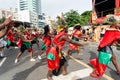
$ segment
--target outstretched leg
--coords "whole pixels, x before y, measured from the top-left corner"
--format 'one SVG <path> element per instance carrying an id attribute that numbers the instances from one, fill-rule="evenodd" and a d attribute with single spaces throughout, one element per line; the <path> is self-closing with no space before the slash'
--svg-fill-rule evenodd
<path id="1" fill-rule="evenodd" d="M 112 62 L 115 67 L 117 71 L 117 74 L 120 75 L 120 70 L 117 63 L 116 57 L 113 53 L 112 60 Z"/>
<path id="2" fill-rule="evenodd" d="M 18 60 L 22 54 L 22 52 L 19 52 L 15 60 L 15 63 L 19 62 L 18 61 Z"/>
<path id="3" fill-rule="evenodd" d="M 53 80 L 52 77 L 52 71 L 50 70 L 48 70 L 47 77 L 48 80 Z"/>

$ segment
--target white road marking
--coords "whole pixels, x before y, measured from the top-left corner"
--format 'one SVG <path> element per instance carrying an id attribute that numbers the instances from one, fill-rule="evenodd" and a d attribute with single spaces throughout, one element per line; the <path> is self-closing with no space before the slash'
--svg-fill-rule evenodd
<path id="1" fill-rule="evenodd" d="M 3 63 L 4 63 L 7 58 L 5 56 L 5 59 L 4 57 L 0 63 L 0 67 L 1 67 Z"/>
<path id="2" fill-rule="evenodd" d="M 77 59 L 72 56 L 69 55 L 70 58 L 84 66 L 88 68 L 89 69 L 93 70 L 93 68 L 88 65 L 80 60 Z M 113 78 L 105 74 L 102 74 L 104 75 L 102 76 L 108 80 L 115 80 Z"/>
<path id="3" fill-rule="evenodd" d="M 55 76 L 51 77 L 54 79 L 52 80 L 75 80 L 83 78 L 90 76 L 88 75 L 93 71 L 90 69 L 86 68 L 84 69 L 78 70 L 70 73 L 64 76 L 63 75 Z M 44 80 L 48 80 L 46 79 L 41 79 Z"/>

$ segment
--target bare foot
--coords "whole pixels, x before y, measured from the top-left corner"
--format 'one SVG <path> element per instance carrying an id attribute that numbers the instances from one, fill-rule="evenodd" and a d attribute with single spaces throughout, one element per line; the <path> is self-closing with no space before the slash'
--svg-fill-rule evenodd
<path id="1" fill-rule="evenodd" d="M 48 80 L 53 80 L 52 77 L 47 77 Z"/>
<path id="2" fill-rule="evenodd" d="M 65 71 L 62 72 L 63 75 L 67 75 L 68 73 Z"/>
<path id="3" fill-rule="evenodd" d="M 117 74 L 120 75 L 120 71 L 117 71 Z"/>
<path id="4" fill-rule="evenodd" d="M 94 70 L 91 74 L 90 72 L 90 76 L 94 78 L 100 78 L 99 74 L 97 74 Z"/>
<path id="5" fill-rule="evenodd" d="M 78 55 L 83 55 L 83 53 L 78 53 Z"/>

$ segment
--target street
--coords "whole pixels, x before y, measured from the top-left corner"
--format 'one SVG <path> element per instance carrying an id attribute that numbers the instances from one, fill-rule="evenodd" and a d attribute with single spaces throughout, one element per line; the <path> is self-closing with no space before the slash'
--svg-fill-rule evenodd
<path id="1" fill-rule="evenodd" d="M 37 60 L 34 62 L 30 62 L 29 55 L 29 54 L 26 50 L 25 52 L 20 58 L 18 63 L 15 64 L 14 62 L 15 58 L 17 55 L 19 51 L 19 49 L 15 49 L 13 48 L 7 49 L 4 51 L 6 56 L 5 58 L 1 58 L 0 61 L 0 80 L 47 80 L 46 78 L 47 70 L 47 66 L 45 54 L 42 55 L 42 60 L 39 60 L 37 57 L 37 56 L 39 52 L 36 47 L 36 43 L 33 47 L 34 49 L 34 58 Z M 73 51 L 71 55 L 70 56 L 66 56 L 67 61 L 66 66 L 68 73 L 68 74 L 64 76 L 61 74 L 58 76 L 53 76 L 53 79 L 56 80 L 96 80 L 96 79 L 89 76 L 89 75 L 92 71 L 92 68 L 90 64 L 89 65 L 89 60 L 95 58 L 96 58 L 97 54 L 98 54 L 97 49 L 98 43 L 92 42 L 87 46 L 83 47 L 81 47 L 81 53 L 82 51 L 83 55 L 78 55 L 76 51 Z M 110 63 L 104 75 L 100 80 L 120 80 L 120 76 L 117 75 L 115 71 L 115 69 L 112 63 Z M 117 61 L 120 67 L 120 57 L 119 50 L 115 50 L 117 49 L 113 46 L 113 50 L 117 58 Z M 68 43 L 63 47 L 64 52 L 66 52 L 68 48 Z"/>

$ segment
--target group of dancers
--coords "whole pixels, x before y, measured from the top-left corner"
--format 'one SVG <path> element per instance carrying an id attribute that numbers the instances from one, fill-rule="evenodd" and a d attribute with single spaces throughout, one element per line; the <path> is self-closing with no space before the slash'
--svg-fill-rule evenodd
<path id="1" fill-rule="evenodd" d="M 64 75 L 68 74 L 67 73 L 67 71 L 64 65 L 66 61 L 65 56 L 64 58 L 64 53 L 62 52 L 62 48 L 64 45 L 66 41 L 72 44 L 76 44 L 72 46 L 74 46 L 74 49 L 78 48 L 78 46 L 83 46 L 87 45 L 87 43 L 83 44 L 79 43 L 78 39 L 77 38 L 82 34 L 78 32 L 81 28 L 81 26 L 80 25 L 76 25 L 75 30 L 77 31 L 76 35 L 75 33 L 71 36 L 75 35 L 78 37 L 76 38 L 70 39 L 68 33 L 67 35 L 68 29 L 68 27 L 66 27 L 60 26 L 60 30 L 57 34 L 53 31 L 51 35 L 50 31 L 51 33 L 49 25 L 45 25 L 43 29 L 44 29 L 44 32 L 41 36 L 41 33 L 36 29 L 34 29 L 28 28 L 23 31 L 22 31 L 19 29 L 13 27 L 8 31 L 7 32 L 6 36 L 5 36 L 0 39 L 4 40 L 0 42 L 2 43 L 5 42 L 4 45 L 1 46 L 2 50 L 5 46 L 6 47 L 8 48 L 12 46 L 15 47 L 19 47 L 20 50 L 18 54 L 15 59 L 15 63 L 19 63 L 17 62 L 19 61 L 21 56 L 24 52 L 26 49 L 29 53 L 30 57 L 30 61 L 35 61 L 35 59 L 33 57 L 33 51 L 34 53 L 33 47 L 32 49 L 33 44 L 37 44 L 38 48 L 40 52 L 38 55 L 38 58 L 41 59 L 41 57 L 44 52 L 46 53 L 46 57 L 48 65 L 48 71 L 47 76 L 48 80 L 51 80 L 52 79 L 51 75 L 54 74 L 54 75 L 58 75 L 61 69 L 62 69 L 63 76 Z M 39 41 L 42 40 L 42 46 L 39 45 Z M 3 55 L 2 52 L 4 51 L 1 51 L 1 55 Z"/>
<path id="2" fill-rule="evenodd" d="M 68 33 L 67 35 L 68 29 L 68 27 L 65 27 L 61 26 L 60 29 L 60 33 L 59 31 L 57 35 L 51 34 L 50 33 L 50 29 L 48 25 L 47 24 L 44 28 L 44 32 L 43 41 L 44 44 L 42 46 L 42 52 L 45 51 L 46 51 L 46 55 L 48 66 L 48 71 L 47 76 L 48 80 L 52 80 L 52 74 L 56 75 L 57 76 L 62 68 L 62 74 L 65 75 L 67 74 L 67 71 L 65 65 L 64 65 L 66 61 L 65 56 L 64 58 L 65 53 L 64 53 L 62 48 L 65 44 L 65 42 L 67 42 L 77 45 L 77 47 L 80 46 L 84 46 L 88 44 L 89 43 L 86 43 L 82 44 L 75 40 L 70 39 Z M 81 27 L 80 25 L 76 25 L 76 27 L 79 27 L 79 31 Z"/>
<path id="3" fill-rule="evenodd" d="M 47 76 L 48 80 L 53 80 L 52 77 L 52 75 L 56 75 L 56 77 L 59 73 L 61 69 L 62 70 L 62 74 L 65 75 L 67 74 L 67 70 L 65 66 L 66 59 L 65 59 L 64 55 L 69 55 L 72 50 L 77 50 L 79 55 L 81 55 L 80 46 L 85 46 L 89 44 L 87 43 L 80 43 L 79 41 L 81 37 L 87 37 L 87 36 L 82 34 L 81 31 L 81 25 L 79 24 L 75 25 L 74 28 L 73 33 L 71 34 L 67 34 L 68 30 L 68 27 L 60 26 L 59 29 L 60 29 L 58 33 L 56 34 L 54 31 L 51 33 L 49 25 L 45 25 L 43 29 L 44 29 L 42 36 L 41 34 L 36 28 L 34 29 L 29 28 L 24 30 L 25 31 L 19 31 L 21 30 L 14 28 L 10 28 L 12 27 L 11 22 L 12 22 L 11 18 L 8 18 L 4 23 L 0 25 L 1 32 L 0 35 L 0 55 L 2 58 L 3 54 L 3 48 L 6 46 L 8 48 L 11 46 L 18 47 L 21 49 L 16 57 L 15 62 L 16 63 L 18 62 L 20 57 L 24 52 L 26 49 L 29 53 L 30 57 L 30 61 L 35 61 L 35 59 L 33 57 L 33 53 L 34 51 L 32 46 L 34 45 L 32 44 L 37 44 L 39 51 L 40 51 L 37 58 L 42 59 L 41 57 L 43 53 L 46 53 L 46 59 L 48 67 L 48 69 Z M 112 61 L 117 71 L 117 74 L 120 75 L 120 70 L 116 60 L 116 57 L 111 47 L 113 43 L 115 43 L 119 38 L 120 40 L 120 32 L 119 30 L 120 24 L 118 23 L 114 24 L 112 24 L 109 29 L 107 29 L 104 35 L 104 36 L 100 42 L 98 49 L 99 54 L 97 58 L 90 60 L 90 62 L 93 66 L 95 68 L 93 72 L 89 75 L 92 77 L 97 78 L 103 77 L 102 76 L 104 73 L 108 64 Z M 65 42 L 69 42 L 69 48 L 66 54 L 64 53 L 62 48 L 65 44 Z M 40 47 L 39 42 L 41 40 L 42 40 L 42 44 Z M 71 38 L 68 36 L 72 36 Z M 6 38 L 3 37 L 7 36 L 6 37 Z M 5 26 L 7 27 L 4 27 Z"/>

